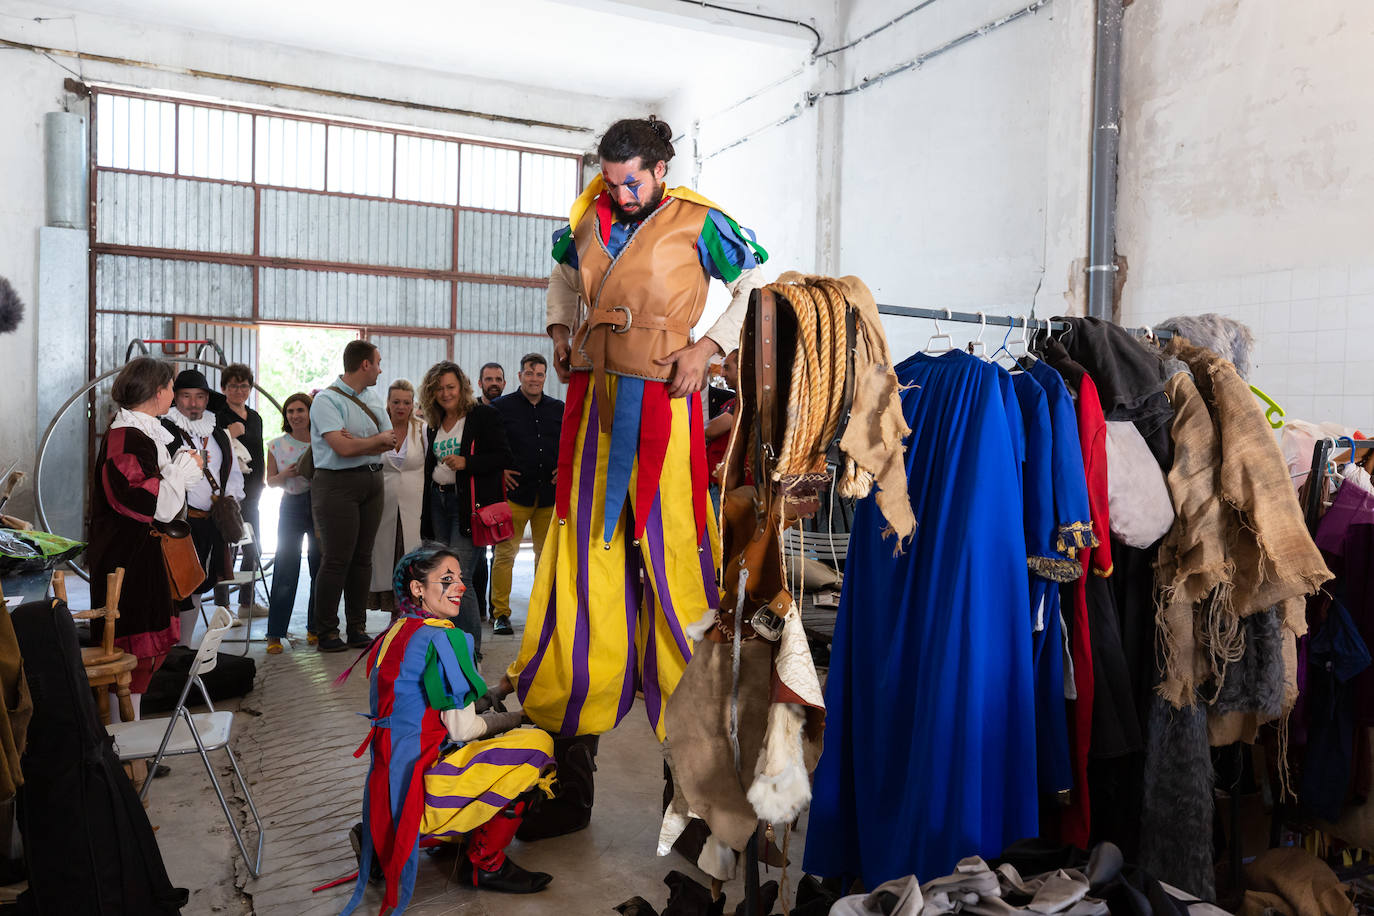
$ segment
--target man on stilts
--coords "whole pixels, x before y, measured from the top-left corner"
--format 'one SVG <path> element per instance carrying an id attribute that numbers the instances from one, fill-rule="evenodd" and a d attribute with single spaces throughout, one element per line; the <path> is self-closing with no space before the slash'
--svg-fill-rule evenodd
<path id="1" fill-rule="evenodd" d="M 556 370 L 568 386 L 559 455 L 555 514 L 536 573 L 522 645 L 499 690 L 516 691 L 528 717 L 554 735 L 562 794 L 522 827 L 523 840 L 585 828 L 590 818 L 595 737 L 619 724 L 640 691 L 659 741 L 664 737 L 663 709 L 691 657 L 690 625 L 711 616 L 718 603 L 719 539 L 709 499 L 701 395 L 710 358 L 736 348 L 750 292 L 765 284 L 759 266 L 768 255 L 724 210 L 687 188 L 667 188 L 664 178 L 673 153 L 669 125 L 653 118 L 620 120 L 609 128 L 598 147 L 601 171 L 573 205 L 568 226 L 555 232 L 547 314 Z M 704 336 L 693 342 L 691 332 L 703 314 L 711 276 L 727 284 L 733 300 Z"/>

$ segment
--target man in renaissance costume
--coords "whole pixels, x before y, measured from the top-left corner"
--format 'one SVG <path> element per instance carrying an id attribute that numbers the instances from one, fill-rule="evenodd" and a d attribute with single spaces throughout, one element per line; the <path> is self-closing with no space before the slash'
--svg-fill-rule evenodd
<path id="1" fill-rule="evenodd" d="M 687 188 L 668 188 L 664 180 L 673 152 L 669 125 L 654 118 L 622 120 L 609 127 L 598 148 L 601 170 L 573 205 L 568 225 L 555 233 L 547 313 L 556 372 L 569 385 L 559 453 L 555 515 L 536 574 L 521 649 L 500 689 L 516 691 L 528 717 L 554 735 L 565 804 L 546 804 L 543 822 L 527 821 L 521 838 L 555 835 L 584 827 L 590 817 L 594 739 L 625 717 L 639 691 L 658 739 L 664 738 L 664 707 L 691 657 L 690 628 L 718 608 L 719 542 L 709 502 L 701 397 L 709 359 L 735 349 L 751 290 L 761 286 L 765 251 L 724 210 Z M 732 301 L 706 334 L 693 342 L 692 329 L 701 318 L 712 276 L 728 285 Z"/>

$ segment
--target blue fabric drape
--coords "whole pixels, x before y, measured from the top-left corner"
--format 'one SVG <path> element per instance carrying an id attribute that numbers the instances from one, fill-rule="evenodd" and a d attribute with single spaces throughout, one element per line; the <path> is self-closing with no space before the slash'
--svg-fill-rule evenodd
<path id="1" fill-rule="evenodd" d="M 867 887 L 913 873 L 923 880 L 949 873 L 962 856 L 994 856 L 1010 842 L 1038 833 L 1036 718 L 1032 667 L 1030 603 L 1019 468 L 1024 429 L 1010 378 L 1004 370 L 955 350 L 937 357 L 918 354 L 897 365 L 905 418 L 912 429 L 906 457 L 911 503 L 919 523 L 909 548 L 896 558 L 872 496 L 860 502 L 856 511 L 827 684 L 827 740 L 816 774 L 804 862 L 805 871 L 828 876 L 861 875 Z"/>

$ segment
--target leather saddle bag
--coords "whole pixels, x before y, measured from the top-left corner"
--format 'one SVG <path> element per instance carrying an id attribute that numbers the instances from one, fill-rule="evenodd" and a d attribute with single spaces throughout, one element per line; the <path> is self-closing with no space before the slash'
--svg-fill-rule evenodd
<path id="1" fill-rule="evenodd" d="M 159 539 L 170 589 L 174 599 L 180 601 L 192 596 L 207 577 L 196 550 L 189 526 L 184 520 L 177 519 L 150 529 L 150 535 Z"/>

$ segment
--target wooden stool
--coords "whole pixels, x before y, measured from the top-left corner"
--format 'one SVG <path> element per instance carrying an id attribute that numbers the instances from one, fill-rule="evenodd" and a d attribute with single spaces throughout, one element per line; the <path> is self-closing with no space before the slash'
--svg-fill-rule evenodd
<path id="1" fill-rule="evenodd" d="M 94 691 L 101 725 L 110 724 L 109 688 L 114 686 L 122 721 L 131 722 L 134 718 L 130 689 L 132 674 L 138 663 L 137 657 L 114 647 L 115 631 L 114 621 L 119 617 L 118 606 L 125 570 L 121 566 L 107 576 L 107 594 L 105 607 L 73 612 L 73 619 L 101 619 L 105 621 L 101 646 L 82 648 L 82 660 L 90 685 Z M 67 597 L 64 572 L 57 570 L 52 575 L 53 595 L 66 603 Z"/>

